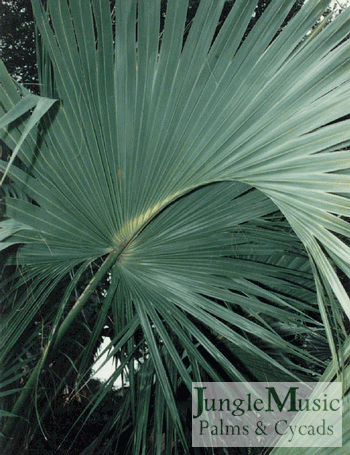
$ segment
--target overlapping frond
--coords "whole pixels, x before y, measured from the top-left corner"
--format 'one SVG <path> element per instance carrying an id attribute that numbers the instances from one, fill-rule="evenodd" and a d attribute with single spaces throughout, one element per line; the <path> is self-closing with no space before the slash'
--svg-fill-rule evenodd
<path id="1" fill-rule="evenodd" d="M 171 452 L 175 440 L 186 450 L 185 418 L 175 401 L 181 383 L 189 388 L 191 380 L 265 380 L 318 378 L 330 354 L 339 368 L 338 347 L 348 336 L 343 315 L 350 316 L 350 303 L 343 277 L 350 277 L 349 260 L 349 128 L 349 85 L 350 77 L 349 42 L 350 8 L 319 32 L 311 29 L 330 1 L 310 1 L 282 28 L 294 0 L 273 0 L 247 36 L 246 32 L 258 1 L 237 0 L 221 27 L 217 27 L 224 1 L 202 0 L 184 39 L 188 0 L 168 0 L 164 28 L 160 31 L 160 1 L 152 0 L 109 1 L 71 0 L 32 0 L 42 46 L 42 95 L 55 94 L 56 101 L 23 93 L 1 66 L 0 109 L 3 129 L 0 137 L 14 150 L 13 160 L 0 166 L 18 190 L 5 197 L 6 214 L 0 232 L 8 267 L 19 266 L 12 285 L 10 276 L 4 282 L 4 331 L 2 365 L 9 372 L 4 385 L 19 384 L 26 371 L 28 382 L 9 409 L 21 416 L 31 390 L 36 390 L 38 399 L 28 413 L 37 411 L 44 433 L 49 409 L 64 389 L 84 388 L 94 363 L 93 356 L 104 328 L 108 328 L 113 355 L 121 363 L 107 385 L 99 389 L 81 413 L 80 420 L 86 422 L 111 390 L 114 379 L 128 371 L 128 385 L 106 427 L 84 453 L 107 453 L 108 446 L 100 443 L 115 428 L 112 445 L 124 434 L 137 454 L 147 448 L 161 454 L 164 434 Z M 78 338 L 76 350 L 63 354 L 69 363 L 56 392 L 44 399 L 45 384 L 56 384 L 57 366 L 65 336 L 71 339 L 94 297 L 100 310 L 84 324 L 88 340 Z M 42 336 L 42 358 L 36 358 L 32 348 Z M 315 357 L 314 344 L 320 344 L 323 355 Z M 39 329 L 40 318 L 46 331 Z"/>

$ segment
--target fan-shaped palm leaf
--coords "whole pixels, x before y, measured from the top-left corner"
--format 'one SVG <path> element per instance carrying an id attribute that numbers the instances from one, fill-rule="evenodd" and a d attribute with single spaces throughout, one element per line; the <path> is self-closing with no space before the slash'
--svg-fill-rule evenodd
<path id="1" fill-rule="evenodd" d="M 121 363 L 108 384 L 98 390 L 79 416 L 86 423 L 126 367 L 129 381 L 108 424 L 84 453 L 106 453 L 125 434 L 129 453 L 161 453 L 164 434 L 167 453 L 186 450 L 185 418 L 175 400 L 181 383 L 190 388 L 191 380 L 246 380 L 318 378 L 326 359 L 311 355 L 314 339 L 324 346 L 327 336 L 335 365 L 338 361 L 337 347 L 346 337 L 342 314 L 350 315 L 350 301 L 338 274 L 349 275 L 349 154 L 345 147 L 350 139 L 349 120 L 336 121 L 349 113 L 349 41 L 350 9 L 343 13 L 320 32 L 309 32 L 329 1 L 308 1 L 281 31 L 281 27 L 294 2 L 290 0 L 273 0 L 247 37 L 245 32 L 258 2 L 237 0 L 219 31 L 217 25 L 225 1 L 202 0 L 184 41 L 188 0 L 168 0 L 164 30 L 160 33 L 160 4 L 159 0 L 116 1 L 112 13 L 108 0 L 48 0 L 46 7 L 38 0 L 32 1 L 43 47 L 41 74 L 42 94 L 59 100 L 37 126 L 36 117 L 27 125 L 21 111 L 25 98 L 2 68 L 0 111 L 5 115 L 18 111 L 18 119 L 1 134 L 23 165 L 9 168 L 8 176 L 26 197 L 6 197 L 6 217 L 1 232 L 4 248 L 9 248 L 8 267 L 19 266 L 18 274 L 3 281 L 5 291 L 1 362 L 7 374 L 3 385 L 14 401 L 7 411 L 27 418 L 37 412 L 44 433 L 47 416 L 66 384 L 69 390 L 84 388 L 90 374 L 96 346 L 106 324 L 109 329 L 113 356 Z M 84 326 L 82 319 L 93 298 L 97 299 L 98 311 Z M 62 347 L 65 339 L 76 340 L 74 355 Z M 17 390 L 25 371 L 28 381 L 19 395 Z M 66 358 L 66 370 L 59 373 L 59 356 Z M 12 417 L 4 427 L 5 436 L 11 436 Z M 83 326 L 88 341 L 73 333 Z M 42 352 L 33 353 L 40 339 Z M 38 398 L 27 404 L 33 390 Z M 49 384 L 60 384 L 51 394 Z M 23 445 L 19 437 L 12 447 Z"/>

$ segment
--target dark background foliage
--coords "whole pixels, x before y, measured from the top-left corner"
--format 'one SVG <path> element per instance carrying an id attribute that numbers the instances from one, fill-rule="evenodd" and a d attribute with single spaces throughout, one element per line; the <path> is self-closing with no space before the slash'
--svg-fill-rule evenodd
<path id="1" fill-rule="evenodd" d="M 0 4 L 0 57 L 4 62 L 10 74 L 19 82 L 24 84 L 33 91 L 37 91 L 37 76 L 36 57 L 35 28 L 32 10 L 30 0 L 15 0 L 13 1 L 2 1 Z"/>

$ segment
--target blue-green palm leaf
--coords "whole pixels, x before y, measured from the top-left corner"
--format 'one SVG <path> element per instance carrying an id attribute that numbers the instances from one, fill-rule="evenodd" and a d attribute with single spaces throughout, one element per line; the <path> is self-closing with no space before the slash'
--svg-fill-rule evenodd
<path id="1" fill-rule="evenodd" d="M 43 338 L 42 357 L 29 362 L 27 390 L 40 390 L 40 373 L 49 374 L 66 336 L 71 338 L 76 323 L 95 299 L 99 309 L 96 318 L 85 326 L 90 339 L 78 348 L 75 358 L 65 352 L 71 366 L 61 380 L 77 390 L 89 379 L 97 344 L 106 324 L 113 349 L 110 354 L 122 363 L 107 387 L 93 395 L 97 407 L 123 369 L 128 373 L 128 388 L 119 410 L 109 422 L 119 435 L 132 423 L 131 441 L 137 453 L 150 447 L 161 454 L 162 434 L 171 440 L 175 431 L 186 449 L 184 420 L 174 398 L 179 385 L 207 377 L 212 380 L 317 379 L 331 353 L 338 364 L 337 348 L 347 336 L 343 315 L 350 316 L 350 300 L 342 283 L 349 275 L 349 154 L 346 148 L 350 138 L 349 120 L 336 121 L 349 113 L 349 40 L 350 10 L 345 11 L 319 33 L 311 30 L 329 2 L 325 0 L 309 2 L 281 29 L 294 1 L 273 0 L 247 37 L 245 33 L 258 2 L 237 0 L 220 29 L 216 28 L 225 1 L 202 0 L 184 40 L 188 0 L 168 0 L 164 30 L 160 31 L 160 4 L 159 0 L 117 1 L 111 11 L 110 1 L 69 0 L 32 1 L 42 47 L 39 65 L 43 99 L 48 112 L 38 125 L 23 108 L 23 93 L 1 66 L 0 113 L 18 112 L 17 120 L 1 131 L 1 138 L 15 150 L 19 166 L 11 165 L 7 174 L 17 192 L 9 192 L 5 200 L 6 213 L 0 233 L 8 267 L 20 266 L 15 276 L 4 281 L 6 296 L 2 364 L 14 374 L 5 385 L 16 385 L 24 367 L 16 361 L 30 352 L 30 342 Z M 23 391 L 11 410 L 21 416 L 29 393 Z M 107 431 L 94 441 L 86 453 L 105 453 L 99 445 Z M 37 409 L 45 432 L 45 418 L 50 406 Z M 150 437 L 145 428 L 150 423 L 158 433 Z M 87 407 L 81 414 L 82 422 L 93 412 Z M 57 390 L 47 402 L 54 401 L 61 392 Z M 144 412 L 151 402 L 155 414 Z M 314 346 L 317 342 L 322 354 L 316 356 Z M 2 171 L 8 170 L 8 163 L 0 163 Z M 40 330 L 39 319 L 47 329 Z"/>

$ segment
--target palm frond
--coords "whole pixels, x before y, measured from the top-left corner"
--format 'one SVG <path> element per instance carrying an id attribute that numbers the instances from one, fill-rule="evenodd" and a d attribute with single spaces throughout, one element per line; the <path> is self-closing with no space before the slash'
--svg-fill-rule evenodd
<path id="1" fill-rule="evenodd" d="M 105 429 L 81 453 L 110 453 L 125 435 L 128 453 L 162 453 L 163 435 L 167 453 L 187 451 L 186 411 L 182 413 L 175 400 L 182 385 L 189 389 L 192 380 L 253 380 L 319 379 L 331 355 L 336 368 L 343 368 L 344 356 L 339 357 L 339 348 L 348 338 L 343 315 L 350 316 L 350 299 L 340 277 L 350 277 L 349 254 L 349 121 L 341 118 L 349 114 L 349 43 L 350 8 L 320 31 L 308 33 L 330 1 L 309 2 L 283 27 L 294 0 L 272 0 L 249 34 L 245 34 L 258 1 L 237 0 L 221 27 L 217 26 L 225 1 L 202 0 L 184 38 L 188 0 L 168 0 L 163 31 L 160 35 L 160 1 L 156 0 L 116 1 L 113 12 L 109 0 L 32 1 L 40 36 L 42 98 L 22 93 L 1 66 L 0 97 L 2 113 L 2 136 L 21 164 L 1 162 L 1 169 L 20 192 L 9 192 L 5 200 L 6 214 L 0 230 L 8 268 L 18 268 L 3 282 L 2 369 L 9 372 L 5 384 L 16 399 L 7 402 L 2 417 L 12 413 L 29 419 L 36 414 L 43 433 L 50 424 L 49 411 L 64 406 L 63 390 L 75 391 L 86 387 L 103 330 L 108 330 L 113 348 L 109 355 L 120 362 L 108 383 L 91 394 L 91 405 L 81 406 L 74 426 L 87 425 L 118 377 L 128 376 L 128 384 L 117 399 L 119 408 L 107 421 Z M 8 418 L 3 433 L 11 437 L 14 419 Z M 36 392 L 36 402 L 25 408 L 32 390 Z M 8 451 L 23 446 L 19 435 Z M 322 346 L 323 355 L 315 356 L 314 344 Z M 43 345 L 38 356 L 33 353 L 41 338 Z M 30 440 L 38 429 L 26 435 Z M 25 114 L 37 105 L 30 117 Z"/>

